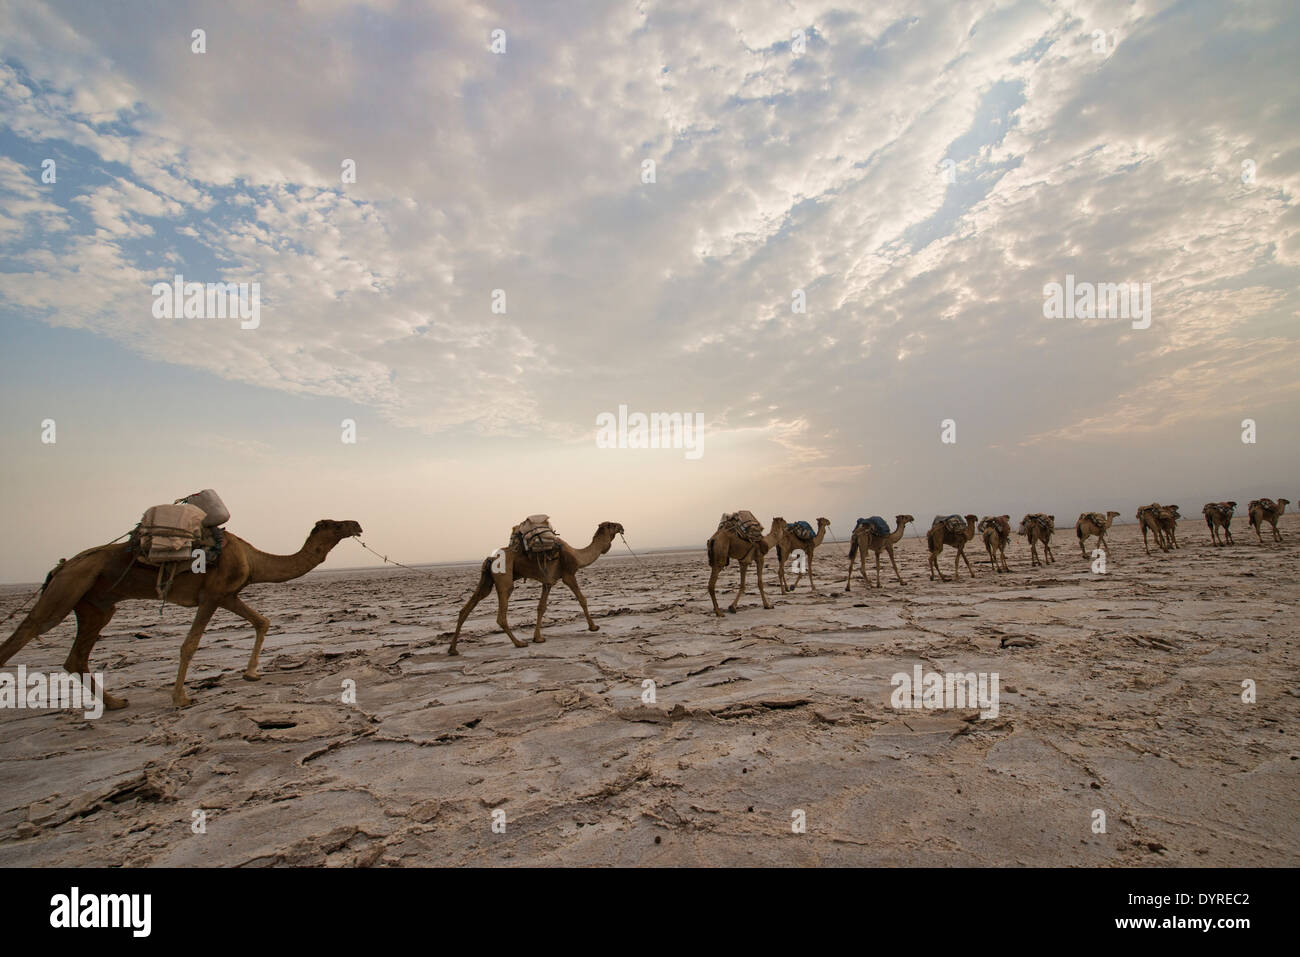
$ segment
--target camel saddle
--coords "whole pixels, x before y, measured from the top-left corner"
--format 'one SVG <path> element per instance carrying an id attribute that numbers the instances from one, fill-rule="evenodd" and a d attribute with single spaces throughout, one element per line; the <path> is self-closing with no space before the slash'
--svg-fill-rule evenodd
<path id="1" fill-rule="evenodd" d="M 1010 534 L 1010 526 L 1008 522 L 1000 517 L 987 517 L 979 522 L 978 531 L 982 534 L 987 528 L 992 527 L 996 528 L 1000 538 L 1007 538 Z"/>
<path id="2" fill-rule="evenodd" d="M 752 513 L 744 510 L 733 513 L 723 513 L 718 526 L 718 530 L 726 530 L 746 541 L 757 542 L 762 539 L 762 525 Z"/>
<path id="3" fill-rule="evenodd" d="M 560 551 L 561 541 L 549 522 L 549 516 L 544 514 L 530 515 L 522 522 L 512 529 L 511 544 L 518 550 L 530 555 L 549 558 L 554 557 Z"/>
<path id="4" fill-rule="evenodd" d="M 1271 513 L 1277 511 L 1277 505 L 1273 500 L 1265 498 L 1253 500 L 1248 504 L 1248 511 L 1254 511 L 1257 507 L 1261 508 L 1266 512 Z"/>
<path id="5" fill-rule="evenodd" d="M 935 520 L 931 525 L 941 524 L 945 525 L 949 531 L 955 534 L 965 534 L 967 527 L 967 522 L 963 516 L 955 514 L 944 516 L 936 516 Z"/>
<path id="6" fill-rule="evenodd" d="M 855 528 L 866 526 L 870 534 L 876 537 L 886 537 L 891 533 L 887 522 L 883 517 L 876 515 L 869 518 L 859 518 L 856 523 Z"/>
<path id="7" fill-rule="evenodd" d="M 815 532 L 809 523 L 805 521 L 799 521 L 792 523 L 788 523 L 786 527 L 792 534 L 796 538 L 801 541 L 807 542 L 812 540 L 815 536 Z"/>
<path id="8" fill-rule="evenodd" d="M 1107 523 L 1107 517 L 1097 512 L 1088 512 L 1083 514 L 1082 518 L 1087 520 L 1097 527 L 1106 527 Z"/>
<path id="9" fill-rule="evenodd" d="M 1027 516 L 1028 520 L 1036 524 L 1045 532 L 1050 532 L 1054 531 L 1054 523 L 1045 513 L 1033 513 Z"/>

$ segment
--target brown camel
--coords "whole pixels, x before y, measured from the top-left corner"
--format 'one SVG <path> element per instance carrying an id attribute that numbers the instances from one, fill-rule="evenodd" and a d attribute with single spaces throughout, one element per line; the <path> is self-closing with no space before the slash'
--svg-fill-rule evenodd
<path id="1" fill-rule="evenodd" d="M 1169 551 L 1169 546 L 1165 538 L 1160 517 L 1160 512 L 1163 507 L 1157 502 L 1137 509 L 1136 516 L 1142 532 L 1146 554 L 1150 556 L 1148 533 L 1153 534 L 1159 548 L 1163 551 Z"/>
<path id="2" fill-rule="evenodd" d="M 964 530 L 958 531 L 955 523 L 949 525 L 946 519 L 957 518 L 959 516 L 936 516 L 927 535 L 929 554 L 930 580 L 934 580 L 936 574 L 943 581 L 950 580 L 943 576 L 938 564 L 938 557 L 945 545 L 954 546 L 957 550 L 955 561 L 954 579 L 959 579 L 960 561 L 965 560 L 971 577 L 974 577 L 974 570 L 964 552 L 965 545 L 975 537 L 978 517 L 972 513 L 965 516 L 966 525 Z"/>
<path id="3" fill-rule="evenodd" d="M 478 584 L 460 613 L 448 650 L 449 655 L 459 655 L 456 646 L 463 624 L 476 605 L 495 589 L 498 600 L 497 621 L 515 647 L 527 647 L 526 643 L 517 639 L 509 626 L 507 612 L 509 598 L 516 582 L 521 579 L 537 580 L 542 584 L 533 639 L 533 643 L 543 643 L 541 624 L 551 589 L 557 581 L 563 582 L 578 600 L 590 631 L 600 630 L 589 614 L 587 602 L 581 591 L 576 578 L 577 571 L 590 565 L 609 550 L 614 538 L 624 532 L 623 526 L 615 522 L 600 522 L 590 543 L 582 549 L 575 549 L 560 539 L 559 561 L 545 562 L 545 568 L 528 553 L 519 550 L 513 542 L 499 551 L 502 570 L 492 571 L 499 556 L 490 556 L 482 562 Z"/>
<path id="4" fill-rule="evenodd" d="M 1168 549 L 1176 549 L 1181 547 L 1178 543 L 1176 537 L 1176 525 L 1181 516 L 1178 505 L 1163 506 L 1158 510 L 1156 518 Z"/>
<path id="5" fill-rule="evenodd" d="M 894 556 L 894 546 L 903 536 L 906 525 L 915 521 L 913 516 L 899 513 L 896 517 L 896 528 L 891 534 L 879 534 L 879 528 L 868 521 L 859 519 L 850 540 L 848 576 L 846 580 L 845 592 L 849 593 L 855 555 L 859 557 L 862 577 L 869 587 L 870 583 L 866 569 L 865 558 L 868 548 L 875 553 L 877 588 L 881 588 L 880 577 L 880 554 L 882 549 L 887 551 L 899 583 L 904 584 Z"/>
<path id="6" fill-rule="evenodd" d="M 1281 497 L 1275 502 L 1267 498 L 1250 501 L 1248 508 L 1249 524 L 1256 531 L 1258 541 L 1262 544 L 1261 526 L 1266 521 L 1272 526 L 1272 541 L 1283 541 L 1282 535 L 1277 528 L 1277 521 L 1291 501 Z"/>
<path id="7" fill-rule="evenodd" d="M 756 563 L 759 591 L 764 609 L 771 609 L 775 606 L 766 597 L 763 579 L 765 557 L 770 547 L 762 535 L 752 541 L 741 536 L 735 528 L 722 524 L 709 539 L 706 546 L 711 569 L 708 590 L 717 617 L 723 617 L 718 605 L 716 595 L 716 583 L 722 569 L 728 565 L 731 559 L 736 559 L 740 565 L 740 585 L 736 596 L 728 609 L 732 614 L 736 612 L 739 599 L 744 593 L 746 574 L 750 562 Z M 774 520 L 772 531 L 779 536 L 784 532 L 782 520 Z M 778 531 L 778 521 L 782 526 Z"/>
<path id="8" fill-rule="evenodd" d="M 775 547 L 783 534 L 786 523 L 783 517 L 773 517 L 770 529 L 763 537 L 763 541 L 768 551 Z M 778 584 L 783 585 L 783 568 L 778 564 Z"/>
<path id="9" fill-rule="evenodd" d="M 255 630 L 255 644 L 243 677 L 258 681 L 258 658 L 270 622 L 239 599 L 238 593 L 251 583 L 290 581 L 318 566 L 341 540 L 363 533 L 357 521 L 318 521 L 300 551 L 289 556 L 263 553 L 235 535 L 226 531 L 220 558 L 201 575 L 182 565 L 165 596 L 168 603 L 198 609 L 183 645 L 171 700 L 179 708 L 191 703 L 184 688 L 187 669 L 208 623 L 218 608 L 226 609 L 250 622 Z M 114 615 L 118 603 L 125 600 L 159 601 L 156 588 L 159 569 L 138 563 L 128 543 L 95 546 L 62 563 L 49 573 L 38 601 L 0 651 L 1 666 L 28 642 L 59 624 L 70 612 L 75 614 L 78 626 L 74 644 L 63 666 L 68 672 L 90 675 L 89 656 L 102 631 Z M 106 709 L 125 708 L 129 701 L 99 690 Z"/>
<path id="10" fill-rule="evenodd" d="M 1050 548 L 1050 540 L 1054 532 L 1054 516 L 1041 513 L 1028 513 L 1023 517 L 1019 530 L 1019 534 L 1026 536 L 1031 546 L 1031 567 L 1044 564 L 1037 556 L 1037 543 L 1042 542 L 1044 551 L 1045 563 L 1051 563 L 1055 561 Z"/>
<path id="11" fill-rule="evenodd" d="M 1234 544 L 1229 526 L 1238 503 L 1229 501 L 1228 502 L 1208 503 L 1203 506 L 1203 515 L 1212 534 L 1212 544 L 1221 547 Z M 1219 526 L 1224 530 L 1224 540 L 1221 540 L 1218 531 Z"/>
<path id="12" fill-rule="evenodd" d="M 1120 513 L 1116 511 L 1108 511 L 1104 516 L 1096 512 L 1087 512 L 1080 515 L 1075 526 L 1083 557 L 1089 558 L 1085 545 L 1087 537 L 1098 536 L 1098 544 L 1109 556 L 1109 547 L 1105 537 L 1114 520 Z"/>
<path id="13" fill-rule="evenodd" d="M 803 576 L 803 570 L 798 571 L 794 586 L 787 588 L 785 582 L 785 564 L 796 551 L 802 550 L 812 593 L 816 594 L 816 589 L 812 574 L 813 557 L 815 550 L 823 542 L 830 520 L 821 516 L 817 520 L 818 530 L 812 539 L 804 540 L 796 537 L 789 524 L 784 524 L 781 533 L 777 538 L 776 544 L 778 563 L 778 575 L 782 592 L 793 591 Z"/>
<path id="14" fill-rule="evenodd" d="M 1006 561 L 1005 548 L 1010 539 L 1011 531 L 1009 515 L 986 517 L 979 523 L 979 529 L 989 555 L 991 565 L 996 573 L 1009 572 L 1009 568 Z"/>

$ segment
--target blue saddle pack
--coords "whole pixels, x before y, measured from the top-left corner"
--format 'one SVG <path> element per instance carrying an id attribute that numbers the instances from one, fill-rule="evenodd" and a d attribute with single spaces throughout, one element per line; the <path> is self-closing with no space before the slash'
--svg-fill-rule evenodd
<path id="1" fill-rule="evenodd" d="M 787 523 L 787 529 L 797 538 L 803 541 L 809 541 L 813 539 L 815 534 L 810 524 L 804 520 L 791 523 Z"/>
<path id="2" fill-rule="evenodd" d="M 886 537 L 891 533 L 888 524 L 884 518 L 878 515 L 867 518 L 859 518 L 857 521 L 857 526 L 867 526 L 871 534 L 878 537 Z"/>

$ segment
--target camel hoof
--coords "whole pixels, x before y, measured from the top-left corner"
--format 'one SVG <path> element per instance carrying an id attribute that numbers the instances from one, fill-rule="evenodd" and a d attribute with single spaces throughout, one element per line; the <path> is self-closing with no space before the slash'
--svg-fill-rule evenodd
<path id="1" fill-rule="evenodd" d="M 184 708 L 190 706 L 194 701 L 187 695 L 177 696 L 173 694 L 173 706 L 177 708 Z"/>
<path id="2" fill-rule="evenodd" d="M 732 606 L 727 609 L 730 614 L 735 614 L 737 610 L 735 606 Z"/>
<path id="3" fill-rule="evenodd" d="M 251 672 L 245 671 L 243 675 L 244 680 L 251 681 L 259 681 L 262 677 L 260 673 L 255 671 Z"/>
<path id="4" fill-rule="evenodd" d="M 104 693 L 102 697 L 105 710 L 118 710 L 128 707 L 129 701 L 126 697 L 120 698 Z"/>
<path id="5" fill-rule="evenodd" d="M 593 623 L 589 627 L 589 631 L 598 631 L 600 630 L 599 626 Z"/>
<path id="6" fill-rule="evenodd" d="M 449 647 L 447 654 L 450 656 L 459 656 L 459 653 L 457 649 L 453 647 Z"/>
<path id="7" fill-rule="evenodd" d="M 775 606 L 770 603 L 764 605 L 764 608 L 768 610 L 772 610 Z"/>
<path id="8" fill-rule="evenodd" d="M 539 635 L 532 639 L 533 643 L 545 643 L 545 638 Z"/>

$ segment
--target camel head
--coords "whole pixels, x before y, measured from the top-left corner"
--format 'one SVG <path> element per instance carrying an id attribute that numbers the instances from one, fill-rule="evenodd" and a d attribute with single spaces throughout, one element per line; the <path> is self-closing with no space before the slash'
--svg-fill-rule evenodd
<path id="1" fill-rule="evenodd" d="M 1176 518 L 1181 518 L 1181 516 L 1178 505 L 1170 505 L 1165 507 L 1172 515 L 1172 517 Z"/>
<path id="2" fill-rule="evenodd" d="M 608 539 L 601 553 L 604 554 L 608 552 L 615 537 L 624 534 L 624 528 L 620 523 L 606 521 L 600 523 L 597 529 L 595 537 Z"/>
<path id="3" fill-rule="evenodd" d="M 977 524 L 979 520 L 977 515 L 972 514 L 968 514 L 964 516 L 966 520 L 968 527 L 973 526 Z"/>
<path id="4" fill-rule="evenodd" d="M 1290 500 L 1284 498 L 1280 498 L 1275 502 L 1279 507 L 1279 512 L 1287 505 L 1291 504 Z"/>
<path id="5" fill-rule="evenodd" d="M 1119 517 L 1121 513 L 1117 511 L 1108 511 L 1107 514 L 1108 519 L 1113 522 L 1114 518 Z"/>
<path id="6" fill-rule="evenodd" d="M 915 518 L 913 516 L 906 514 L 898 514 L 896 517 L 896 527 L 902 527 L 907 524 L 915 522 Z"/>
<path id="7" fill-rule="evenodd" d="M 357 521 L 347 520 L 343 521 L 323 519 L 314 524 L 311 536 L 321 536 L 331 539 L 336 543 L 346 538 L 360 536 L 363 530 Z"/>
<path id="8" fill-rule="evenodd" d="M 786 524 L 786 520 L 782 517 L 773 517 L 771 524 L 769 534 L 778 532 L 784 528 Z"/>
<path id="9" fill-rule="evenodd" d="M 817 521 L 819 529 L 826 527 L 829 527 L 831 523 L 829 519 L 824 517 L 819 517 Z"/>

